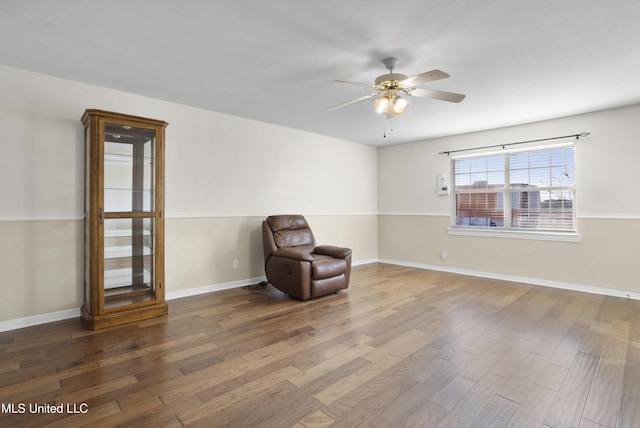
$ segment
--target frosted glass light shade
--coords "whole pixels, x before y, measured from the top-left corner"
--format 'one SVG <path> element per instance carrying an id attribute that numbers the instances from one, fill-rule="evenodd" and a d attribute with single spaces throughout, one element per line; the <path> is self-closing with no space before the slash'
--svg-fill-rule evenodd
<path id="1" fill-rule="evenodd" d="M 386 95 L 376 100 L 374 104 L 374 108 L 375 112 L 385 116 L 387 112 L 391 103 L 391 100 L 388 95 Z"/>
<path id="2" fill-rule="evenodd" d="M 406 99 L 399 96 L 397 96 L 393 101 L 392 106 L 393 114 L 396 115 L 400 115 L 406 112 L 409 108 L 410 104 Z"/>

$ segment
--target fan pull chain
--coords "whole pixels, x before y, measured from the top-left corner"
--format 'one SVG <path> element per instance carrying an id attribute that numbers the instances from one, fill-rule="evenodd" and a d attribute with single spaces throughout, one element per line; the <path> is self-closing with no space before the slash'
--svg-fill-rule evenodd
<path id="1" fill-rule="evenodd" d="M 385 118 L 384 121 L 383 138 L 386 138 L 387 136 L 387 123 L 391 124 L 390 125 L 389 132 L 394 132 L 393 117 L 390 118 Z"/>
<path id="2" fill-rule="evenodd" d="M 387 124 L 387 120 L 385 120 L 387 119 L 383 120 L 384 125 L 383 130 L 383 138 L 386 138 L 386 132 Z"/>

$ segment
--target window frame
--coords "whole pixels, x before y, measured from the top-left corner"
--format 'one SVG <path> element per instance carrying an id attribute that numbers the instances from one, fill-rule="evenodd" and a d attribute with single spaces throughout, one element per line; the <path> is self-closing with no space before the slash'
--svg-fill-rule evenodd
<path id="1" fill-rule="evenodd" d="M 451 235 L 478 236 L 508 238 L 552 240 L 571 242 L 580 242 L 580 237 L 577 226 L 576 187 L 576 142 L 568 142 L 559 144 L 506 150 L 454 156 L 450 160 L 450 171 L 452 195 L 450 199 L 450 221 L 448 232 Z M 536 188 L 536 191 L 546 191 L 551 192 L 555 190 L 571 191 L 573 198 L 571 214 L 571 229 L 536 228 L 512 227 L 512 194 L 518 192 L 522 194 L 527 192 L 516 187 L 512 188 L 510 182 L 512 171 L 510 160 L 512 154 L 525 152 L 529 153 L 539 151 L 571 147 L 573 152 L 572 161 L 572 167 L 574 176 L 572 186 L 553 186 L 553 182 L 546 186 Z M 481 188 L 476 191 L 472 189 L 459 193 L 456 187 L 456 161 L 461 159 L 484 158 L 499 156 L 503 157 L 504 167 L 504 185 L 491 192 Z M 494 193 L 503 197 L 496 196 L 496 206 L 501 205 L 502 211 L 503 226 L 482 226 L 460 225 L 456 224 L 458 211 L 457 202 L 457 194 L 483 194 Z M 497 202 L 499 198 L 502 202 Z"/>

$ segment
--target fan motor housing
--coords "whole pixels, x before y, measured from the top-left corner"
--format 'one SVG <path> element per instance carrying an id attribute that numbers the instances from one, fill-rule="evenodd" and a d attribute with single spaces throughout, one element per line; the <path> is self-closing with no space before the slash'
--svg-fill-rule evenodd
<path id="1" fill-rule="evenodd" d="M 408 76 L 404 74 L 398 73 L 389 73 L 380 76 L 376 78 L 375 83 L 376 86 L 381 86 L 387 89 L 397 89 L 400 87 L 399 82 L 408 78 Z"/>

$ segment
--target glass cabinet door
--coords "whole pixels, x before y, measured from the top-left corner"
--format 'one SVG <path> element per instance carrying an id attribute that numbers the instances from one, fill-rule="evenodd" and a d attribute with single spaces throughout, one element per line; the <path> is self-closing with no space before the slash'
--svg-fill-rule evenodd
<path id="1" fill-rule="evenodd" d="M 149 129 L 134 128 L 129 126 L 107 124 L 105 125 L 104 146 L 104 212 L 152 212 L 156 209 L 154 205 L 155 189 L 155 130 Z"/>
<path id="2" fill-rule="evenodd" d="M 104 305 L 105 309 L 155 300 L 155 218 L 155 161 L 156 145 L 155 130 L 109 123 L 104 124 Z"/>
<path id="3" fill-rule="evenodd" d="M 108 309 L 121 305 L 129 305 L 153 300 L 155 289 L 154 273 L 155 261 L 155 231 L 153 218 L 140 218 L 126 219 L 104 219 L 104 308 Z"/>

